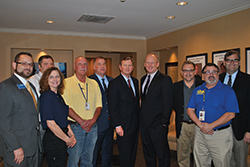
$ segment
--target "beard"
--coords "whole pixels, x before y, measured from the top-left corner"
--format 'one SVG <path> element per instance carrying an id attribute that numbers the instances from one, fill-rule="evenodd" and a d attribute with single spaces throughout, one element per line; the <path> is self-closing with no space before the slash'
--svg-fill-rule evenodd
<path id="1" fill-rule="evenodd" d="M 212 84 L 216 83 L 217 81 L 217 79 L 213 76 L 209 76 L 207 80 L 206 81 L 207 83 Z M 213 79 L 214 80 L 210 81 L 211 77 Z"/>
<path id="2" fill-rule="evenodd" d="M 24 71 L 18 72 L 16 68 L 15 70 L 15 74 L 16 73 L 22 77 L 26 79 L 27 79 L 32 75 L 32 71 L 28 69 L 24 69 L 27 70 L 29 70 L 29 73 L 25 74 Z"/>

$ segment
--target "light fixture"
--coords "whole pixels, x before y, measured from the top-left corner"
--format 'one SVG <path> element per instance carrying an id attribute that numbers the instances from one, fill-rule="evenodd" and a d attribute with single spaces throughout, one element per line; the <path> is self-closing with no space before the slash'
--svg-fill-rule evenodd
<path id="1" fill-rule="evenodd" d="M 165 18 L 170 19 L 174 19 L 176 17 L 174 16 L 168 16 Z"/>
<path id="2" fill-rule="evenodd" d="M 180 6 L 184 6 L 188 4 L 188 2 L 183 2 L 185 1 L 176 3 L 176 5 Z"/>
<path id="3" fill-rule="evenodd" d="M 47 21 L 46 22 L 46 23 L 51 24 L 55 23 L 55 21 L 49 20 Z"/>

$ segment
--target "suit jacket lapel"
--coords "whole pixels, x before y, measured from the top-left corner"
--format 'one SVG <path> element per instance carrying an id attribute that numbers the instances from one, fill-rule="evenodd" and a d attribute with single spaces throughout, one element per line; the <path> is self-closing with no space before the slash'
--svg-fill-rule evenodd
<path id="1" fill-rule="evenodd" d="M 232 89 L 233 88 L 234 89 L 238 87 L 240 83 L 240 80 L 242 79 L 240 79 L 242 75 L 241 71 L 238 71 L 238 72 L 234 81 Z"/>
<path id="2" fill-rule="evenodd" d="M 18 87 L 16 88 L 23 92 L 26 96 L 28 98 L 30 98 L 30 101 L 31 99 L 34 106 L 34 108 L 36 108 L 33 102 L 33 99 L 31 95 L 27 89 L 26 87 L 22 89 L 19 89 Z M 12 81 L 13 79 L 14 85 L 15 83 L 17 87 L 18 84 L 24 84 L 13 74 L 11 77 Z M 38 97 L 36 91 L 35 92 L 35 94 L 37 98 L 37 102 L 38 101 Z M 32 89 L 35 90 L 35 89 L 33 85 L 31 84 Z M 23 100 L 25 100 L 24 98 Z"/>
<path id="3" fill-rule="evenodd" d="M 160 76 L 160 72 L 158 70 L 151 82 L 148 88 L 147 95 L 151 93 L 152 90 L 158 81 L 158 77 Z"/>
<path id="4" fill-rule="evenodd" d="M 134 101 L 132 96 L 130 88 L 128 86 L 127 82 L 121 74 L 120 73 L 119 79 L 120 77 L 121 85 L 124 89 L 128 96 L 132 98 L 129 98 Z"/>
<path id="5" fill-rule="evenodd" d="M 105 92 L 105 89 L 104 91 L 103 86 L 100 81 L 96 75 L 95 73 L 94 76 L 94 77 L 97 82 L 98 83 L 100 88 L 102 92 Z"/>

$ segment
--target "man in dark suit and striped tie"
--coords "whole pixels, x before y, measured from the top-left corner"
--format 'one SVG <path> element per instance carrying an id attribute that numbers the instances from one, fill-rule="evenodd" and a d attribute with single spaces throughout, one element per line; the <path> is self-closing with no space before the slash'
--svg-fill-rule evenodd
<path id="1" fill-rule="evenodd" d="M 105 59 L 102 57 L 96 57 L 93 62 L 95 74 L 91 75 L 89 78 L 96 80 L 100 88 L 102 95 L 102 108 L 101 113 L 97 121 L 98 127 L 98 136 L 94 151 L 93 160 L 93 167 L 97 167 L 97 158 L 101 149 L 102 163 L 102 167 L 112 167 L 112 161 L 113 141 L 113 129 L 110 124 L 110 116 L 108 106 L 108 102 L 107 98 L 108 88 L 109 83 L 113 78 L 109 76 L 105 75 L 107 68 Z"/>

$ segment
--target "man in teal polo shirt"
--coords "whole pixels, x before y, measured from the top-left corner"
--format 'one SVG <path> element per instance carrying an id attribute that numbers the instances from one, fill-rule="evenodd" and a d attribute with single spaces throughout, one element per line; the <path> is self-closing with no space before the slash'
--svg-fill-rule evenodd
<path id="1" fill-rule="evenodd" d="M 218 66 L 212 63 L 208 63 L 202 70 L 203 76 L 205 80 L 205 83 L 195 89 L 192 94 L 189 102 L 187 108 L 187 112 L 189 116 L 196 124 L 196 128 L 194 146 L 194 156 L 197 167 L 211 167 L 211 161 L 212 159 L 215 166 L 226 167 L 230 167 L 230 160 L 232 155 L 233 139 L 233 135 L 231 125 L 230 127 L 231 121 L 235 116 L 235 113 L 239 112 L 238 104 L 235 93 L 232 88 L 224 84 L 219 81 L 219 70 Z"/>

